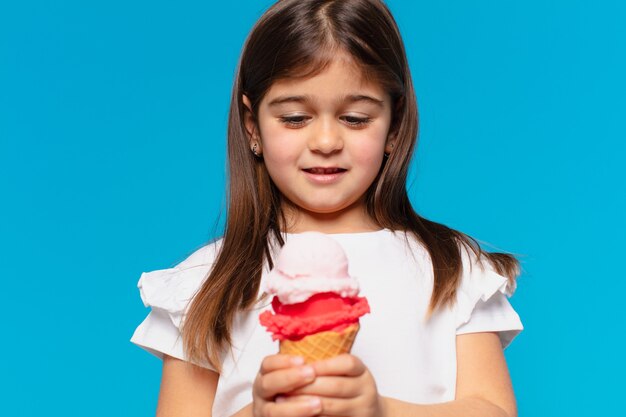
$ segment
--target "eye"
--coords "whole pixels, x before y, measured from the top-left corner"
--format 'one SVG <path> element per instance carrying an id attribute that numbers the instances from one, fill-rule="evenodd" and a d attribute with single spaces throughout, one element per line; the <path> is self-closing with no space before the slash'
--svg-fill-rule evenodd
<path id="1" fill-rule="evenodd" d="M 280 117 L 280 122 L 284 124 L 289 127 L 298 127 L 303 126 L 308 118 L 307 116 L 283 116 L 285 117 Z"/>
<path id="2" fill-rule="evenodd" d="M 351 126 L 358 127 L 364 126 L 370 123 L 373 120 L 370 118 L 363 118 L 352 116 L 345 116 L 344 115 L 343 120 L 345 120 L 347 124 Z"/>

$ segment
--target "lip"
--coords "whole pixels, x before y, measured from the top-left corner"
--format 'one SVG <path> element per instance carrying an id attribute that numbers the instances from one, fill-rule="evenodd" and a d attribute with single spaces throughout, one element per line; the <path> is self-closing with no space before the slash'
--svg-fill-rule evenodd
<path id="1" fill-rule="evenodd" d="M 331 184 L 336 182 L 340 180 L 347 172 L 346 168 L 334 167 L 310 167 L 302 170 L 306 177 L 312 182 L 316 184 Z"/>

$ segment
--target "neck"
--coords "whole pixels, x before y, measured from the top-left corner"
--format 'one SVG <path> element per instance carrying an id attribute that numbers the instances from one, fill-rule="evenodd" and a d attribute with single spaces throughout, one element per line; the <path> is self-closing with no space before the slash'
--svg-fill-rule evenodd
<path id="1" fill-rule="evenodd" d="M 285 214 L 286 224 L 282 228 L 283 231 L 290 233 L 300 233 L 308 231 L 316 231 L 329 234 L 346 233 L 352 233 L 376 231 L 382 229 L 366 213 L 364 204 L 355 204 L 342 210 L 329 213 L 320 213 L 308 211 L 289 203 L 283 204 L 283 211 Z"/>

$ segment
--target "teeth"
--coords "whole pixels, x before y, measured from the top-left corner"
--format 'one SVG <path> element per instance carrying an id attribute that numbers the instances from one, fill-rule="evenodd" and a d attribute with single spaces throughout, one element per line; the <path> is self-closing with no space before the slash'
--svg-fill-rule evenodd
<path id="1" fill-rule="evenodd" d="M 341 169 L 339 168 L 310 168 L 308 171 L 314 174 L 323 175 L 333 174 L 341 171 Z"/>

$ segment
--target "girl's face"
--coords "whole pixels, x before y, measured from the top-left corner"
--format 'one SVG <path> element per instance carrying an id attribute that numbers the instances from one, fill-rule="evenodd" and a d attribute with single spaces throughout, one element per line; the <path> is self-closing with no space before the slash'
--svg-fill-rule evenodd
<path id="1" fill-rule="evenodd" d="M 367 82 L 361 77 L 361 72 L 347 55 L 338 55 L 327 69 L 315 76 L 307 79 L 281 80 L 274 83 L 259 105 L 257 126 L 249 114 L 246 119 L 246 126 L 251 134 L 251 148 L 257 143 L 257 151 L 262 157 L 271 178 L 284 197 L 291 203 L 286 205 L 285 210 L 292 227 L 289 231 L 319 230 L 329 232 L 373 230 L 375 227 L 364 212 L 364 194 L 379 172 L 385 151 L 391 151 L 393 139 L 388 138 L 391 120 L 391 98 L 378 84 Z M 244 103 L 250 108 L 249 101 L 244 95 Z M 289 210 L 297 206 L 297 214 Z"/>

